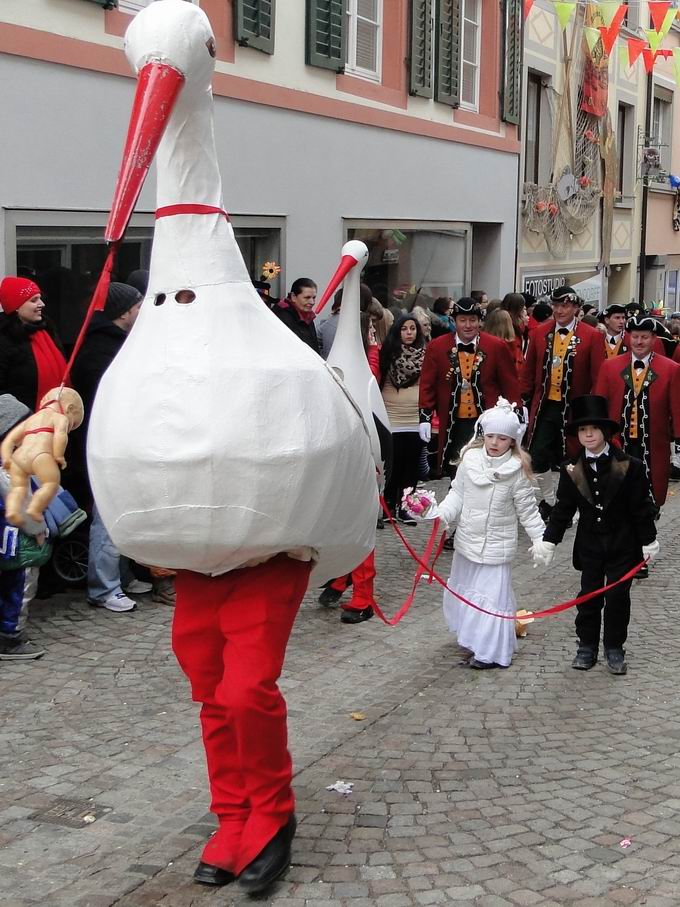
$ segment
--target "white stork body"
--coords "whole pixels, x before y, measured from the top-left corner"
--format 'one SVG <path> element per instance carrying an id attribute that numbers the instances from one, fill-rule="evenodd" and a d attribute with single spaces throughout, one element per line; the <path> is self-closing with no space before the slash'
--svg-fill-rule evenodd
<path id="1" fill-rule="evenodd" d="M 156 220 L 148 293 L 133 330 L 101 382 L 93 408 L 88 439 L 88 463 L 97 507 L 117 548 L 140 562 L 216 575 L 278 553 L 309 550 L 318 561 L 315 578 L 319 581 L 351 571 L 374 548 L 376 482 L 369 438 L 361 415 L 331 370 L 269 311 L 254 290 L 226 216 L 216 213 L 179 213 Z M 158 206 L 196 205 L 223 208 L 213 129 L 210 82 L 214 63 L 208 50 L 212 35 L 205 13 L 185 0 L 158 0 L 137 15 L 126 35 L 126 52 L 135 71 L 156 60 L 180 70 L 185 80 L 158 151 Z M 196 295 L 190 304 L 179 303 L 174 296 L 183 289 Z"/>

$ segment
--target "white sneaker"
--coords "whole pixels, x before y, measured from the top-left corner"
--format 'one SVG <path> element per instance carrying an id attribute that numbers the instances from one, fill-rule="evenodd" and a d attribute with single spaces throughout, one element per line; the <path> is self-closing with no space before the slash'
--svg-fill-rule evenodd
<path id="1" fill-rule="evenodd" d="M 88 603 L 92 606 L 104 608 L 113 612 L 127 612 L 136 609 L 136 602 L 128 597 L 122 592 L 110 596 L 105 600 L 100 600 L 88 599 Z"/>
<path id="2" fill-rule="evenodd" d="M 151 592 L 153 587 L 151 583 L 144 582 L 134 578 L 131 583 L 124 588 L 124 591 L 129 594 L 143 594 Z"/>

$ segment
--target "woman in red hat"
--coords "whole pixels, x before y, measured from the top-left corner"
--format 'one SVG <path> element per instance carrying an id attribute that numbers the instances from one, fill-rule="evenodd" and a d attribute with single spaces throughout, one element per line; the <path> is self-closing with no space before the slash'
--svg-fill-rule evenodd
<path id="1" fill-rule="evenodd" d="M 10 393 L 32 410 L 37 410 L 40 401 L 49 390 L 61 384 L 66 366 L 64 357 L 54 338 L 53 332 L 43 318 L 44 303 L 41 297 L 41 290 L 33 281 L 22 277 L 5 277 L 0 284 L 0 306 L 2 310 L 0 317 L 0 393 Z"/>

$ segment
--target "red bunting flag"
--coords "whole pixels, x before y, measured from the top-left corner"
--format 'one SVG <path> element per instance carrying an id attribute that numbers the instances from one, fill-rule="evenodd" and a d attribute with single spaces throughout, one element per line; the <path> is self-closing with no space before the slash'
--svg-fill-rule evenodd
<path id="1" fill-rule="evenodd" d="M 650 0 L 649 5 L 650 13 L 654 27 L 657 32 L 661 31 L 666 14 L 671 7 L 672 3 L 668 0 Z"/>
<path id="2" fill-rule="evenodd" d="M 621 26 L 626 14 L 628 7 L 626 4 L 621 4 L 614 15 L 609 26 L 600 26 L 599 29 L 601 36 L 602 43 L 605 53 L 610 57 L 612 49 L 620 31 Z"/>
<path id="3" fill-rule="evenodd" d="M 627 41 L 629 57 L 629 65 L 632 67 L 647 46 L 646 42 L 644 40 L 637 38 L 628 38 Z"/>
<path id="4" fill-rule="evenodd" d="M 534 0 L 524 0 L 524 15 L 525 19 L 527 18 L 530 12 L 533 5 Z"/>
<path id="5" fill-rule="evenodd" d="M 642 54 L 646 71 L 648 74 L 652 73 L 655 61 L 656 53 L 652 51 L 650 47 L 646 47 L 642 50 Z"/>

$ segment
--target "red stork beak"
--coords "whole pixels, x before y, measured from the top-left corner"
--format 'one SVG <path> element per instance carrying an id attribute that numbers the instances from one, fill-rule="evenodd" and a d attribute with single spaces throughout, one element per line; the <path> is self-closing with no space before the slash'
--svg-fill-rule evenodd
<path id="1" fill-rule="evenodd" d="M 105 240 L 110 243 L 121 241 L 124 234 L 171 113 L 184 83 L 184 76 L 176 69 L 167 64 L 156 62 L 149 62 L 139 72 L 138 83 L 112 206 L 105 233 Z"/>
<path id="2" fill-rule="evenodd" d="M 321 312 L 331 296 L 334 294 L 347 275 L 358 263 L 357 259 L 350 255 L 343 255 L 336 271 L 330 281 L 319 302 L 316 307 L 315 312 L 317 315 Z"/>

